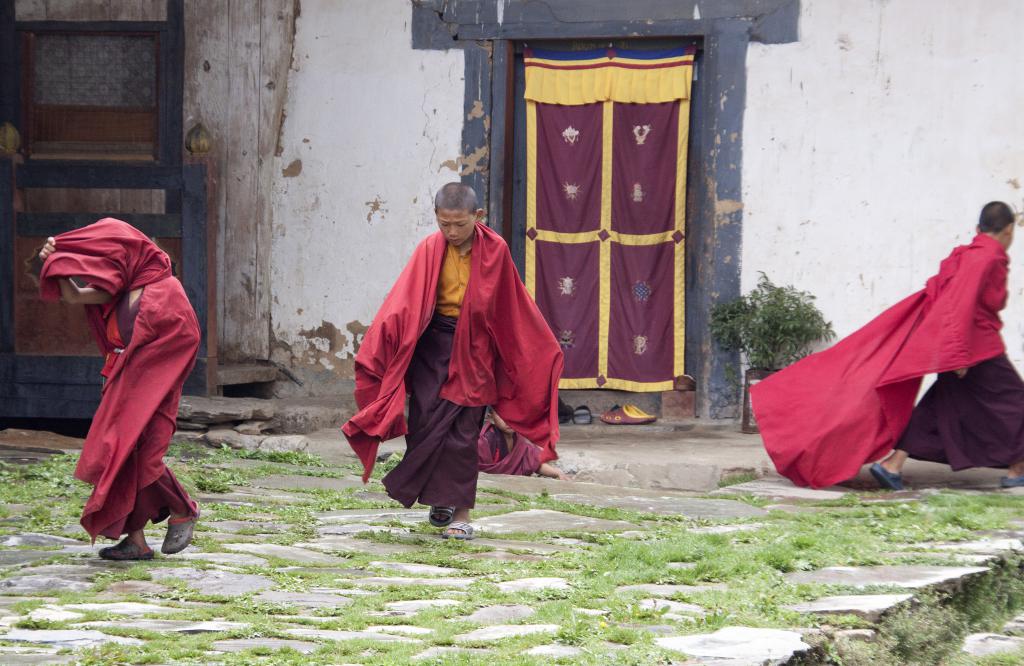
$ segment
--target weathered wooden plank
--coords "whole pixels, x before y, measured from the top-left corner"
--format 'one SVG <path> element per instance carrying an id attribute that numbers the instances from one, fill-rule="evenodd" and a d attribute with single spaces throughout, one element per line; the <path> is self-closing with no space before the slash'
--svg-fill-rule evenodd
<path id="1" fill-rule="evenodd" d="M 14 351 L 14 300 L 13 257 L 14 251 L 12 230 L 14 226 L 12 162 L 3 157 L 0 161 L 0 232 L 0 293 L 0 353 Z"/>
<path id="2" fill-rule="evenodd" d="M 20 74 L 18 64 L 18 41 L 15 26 L 15 8 L 8 2 L 0 2 L 0 122 L 12 122 L 19 125 L 20 107 Z"/>
<path id="3" fill-rule="evenodd" d="M 278 368 L 272 365 L 250 364 L 234 364 L 232 365 L 218 365 L 217 370 L 217 383 L 221 386 L 268 382 L 275 381 L 278 377 Z"/>
<path id="4" fill-rule="evenodd" d="M 181 216 L 177 214 L 147 214 L 112 212 L 82 213 L 58 212 L 54 213 L 22 213 L 18 215 L 17 235 L 28 237 L 43 237 L 52 236 L 88 225 L 104 217 L 114 217 L 130 224 L 148 236 L 162 238 L 176 238 L 182 236 Z"/>
<path id="5" fill-rule="evenodd" d="M 180 168 L 159 166 L 130 166 L 83 164 L 52 164 L 32 162 L 17 166 L 17 178 L 18 186 L 24 188 L 112 188 L 147 189 L 180 189 L 182 185 Z"/>
<path id="6" fill-rule="evenodd" d="M 46 0 L 46 20 L 91 21 L 102 21 L 110 19 L 110 3 L 106 0 Z"/>
<path id="7" fill-rule="evenodd" d="M 182 199 L 182 214 L 181 219 L 182 241 L 183 283 L 186 293 L 196 312 L 197 317 L 202 325 L 203 333 L 200 344 L 199 355 L 204 358 L 207 354 L 206 322 L 208 309 L 207 294 L 207 265 L 205 213 L 207 200 L 205 166 L 201 164 L 188 164 L 183 167 L 185 183 Z"/>
<path id="8" fill-rule="evenodd" d="M 110 17 L 114 20 L 145 21 L 165 21 L 167 16 L 167 5 L 166 0 L 108 0 Z"/>
<path id="9" fill-rule="evenodd" d="M 224 247 L 231 250 L 223 255 L 223 326 L 221 330 L 221 358 L 228 360 L 267 358 L 269 354 L 269 327 L 260 308 L 258 288 L 259 276 L 258 255 L 259 183 L 257 162 L 260 118 L 258 113 L 240 113 L 227 111 L 224 127 L 224 138 L 227 145 L 227 159 L 223 170 L 231 176 L 222 181 L 225 192 L 225 216 L 223 220 Z M 258 109 L 260 100 L 260 43 L 261 21 L 260 3 L 232 0 L 228 5 L 229 23 L 228 41 L 231 57 L 227 99 L 232 109 Z"/>
<path id="10" fill-rule="evenodd" d="M 514 121 L 513 112 L 515 107 L 514 92 L 514 50 L 512 42 L 500 40 L 494 43 L 492 55 L 490 149 L 490 171 L 488 224 L 504 236 L 508 243 L 513 236 L 513 227 L 511 212 L 513 157 L 512 145 Z"/>
<path id="11" fill-rule="evenodd" d="M 229 23 L 228 0 L 186 0 L 185 7 L 186 16 L 185 89 L 183 115 L 186 131 L 201 121 L 211 136 L 211 152 L 205 159 L 213 170 L 209 177 L 211 203 L 208 207 L 208 224 L 218 225 L 220 231 L 215 237 L 216 245 L 213 250 L 214 265 L 220 267 L 219 272 L 224 273 L 224 228 L 227 224 L 226 211 L 226 182 L 234 176 L 228 172 L 228 146 L 225 127 L 232 106 L 229 96 L 229 73 L 232 68 L 232 56 L 228 37 L 230 32 Z M 224 318 L 224 286 L 226 279 L 216 280 L 214 303 L 218 304 L 212 320 L 218 332 L 222 330 Z M 207 352 L 215 357 L 221 345 L 217 344 Z M 211 342 L 218 340 L 220 335 L 211 338 Z"/>
<path id="12" fill-rule="evenodd" d="M 272 193 L 277 162 L 274 158 L 283 119 L 294 34 L 294 0 L 262 0 L 260 22 L 260 68 L 258 82 L 259 100 L 257 212 L 255 233 L 256 265 L 254 292 L 254 317 L 251 321 L 265 338 L 259 340 L 248 350 L 250 358 L 269 359 L 269 341 L 271 305 L 271 252 L 273 229 Z"/>
<path id="13" fill-rule="evenodd" d="M 167 18 L 165 30 L 161 33 L 160 48 L 161 61 L 160 66 L 162 97 L 159 111 L 160 145 L 160 163 L 169 167 L 182 164 L 183 140 L 182 116 L 180 111 L 183 105 L 185 32 L 184 23 L 184 0 L 167 0 Z"/>

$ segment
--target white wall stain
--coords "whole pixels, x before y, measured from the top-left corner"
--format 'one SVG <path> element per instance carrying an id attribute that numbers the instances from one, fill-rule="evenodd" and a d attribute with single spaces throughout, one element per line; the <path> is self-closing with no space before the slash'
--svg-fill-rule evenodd
<path id="1" fill-rule="evenodd" d="M 437 188 L 458 176 L 440 166 L 443 159 L 460 153 L 463 121 L 463 51 L 413 51 L 408 23 L 408 0 L 304 0 L 296 29 L 295 62 L 304 63 L 301 69 L 289 72 L 287 117 L 276 175 L 301 158 L 301 178 L 276 177 L 273 188 L 274 230 L 271 261 L 273 301 L 272 324 L 277 359 L 285 349 L 291 363 L 347 373 L 355 349 L 355 336 L 344 330 L 344 322 L 369 322 L 420 239 L 436 229 L 430 204 Z M 332 339 L 309 334 L 328 322 L 338 323 L 342 331 Z"/>
<path id="2" fill-rule="evenodd" d="M 761 270 L 778 283 L 790 283 L 812 292 L 840 335 L 847 335 L 895 302 L 922 287 L 954 245 L 970 241 L 981 205 L 995 199 L 1021 204 L 1018 180 L 1024 173 L 1024 155 L 1017 140 L 1024 135 L 1024 89 L 1011 84 L 1024 66 L 1021 49 L 1013 48 L 1024 20 L 1024 4 L 1016 0 L 958 4 L 956 12 L 937 12 L 930 0 L 867 0 L 855 3 L 801 0 L 800 42 L 786 45 L 750 44 L 743 146 L 744 219 L 742 277 L 744 291 L 753 287 Z M 1020 367 L 1024 364 L 1024 302 L 1018 295 L 1024 284 L 1024 241 L 1011 249 L 1011 303 L 1003 313 L 1009 357 Z"/>

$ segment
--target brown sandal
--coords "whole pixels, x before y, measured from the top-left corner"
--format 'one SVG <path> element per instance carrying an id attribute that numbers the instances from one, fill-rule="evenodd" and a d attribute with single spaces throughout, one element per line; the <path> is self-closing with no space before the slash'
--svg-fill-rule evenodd
<path id="1" fill-rule="evenodd" d="M 178 518 L 169 518 L 167 531 L 160 551 L 165 554 L 175 554 L 182 551 L 190 545 L 199 515 L 198 508 L 195 515 Z"/>
<path id="2" fill-rule="evenodd" d="M 127 537 L 117 544 L 117 545 L 100 549 L 98 553 L 99 557 L 106 560 L 122 561 L 141 560 L 151 560 L 155 557 L 152 549 L 147 548 L 144 550 L 132 542 Z"/>

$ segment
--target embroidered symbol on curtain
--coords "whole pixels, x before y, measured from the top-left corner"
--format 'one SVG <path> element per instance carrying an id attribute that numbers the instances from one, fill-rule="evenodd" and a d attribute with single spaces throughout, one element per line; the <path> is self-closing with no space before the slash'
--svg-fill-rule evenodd
<path id="1" fill-rule="evenodd" d="M 652 295 L 653 291 L 650 285 L 644 281 L 637 281 L 632 288 L 633 295 L 636 301 L 642 303 L 646 303 Z"/>
<path id="2" fill-rule="evenodd" d="M 569 330 L 560 331 L 558 340 L 560 345 L 563 349 L 571 349 L 575 343 L 575 335 L 573 331 Z"/>
<path id="3" fill-rule="evenodd" d="M 570 125 L 564 129 L 561 135 L 565 141 L 571 145 L 575 144 L 580 135 L 579 130 Z"/>
<path id="4" fill-rule="evenodd" d="M 576 284 L 574 278 L 570 276 L 566 276 L 558 279 L 558 286 L 560 295 L 567 296 L 573 296 L 576 290 Z"/>
<path id="5" fill-rule="evenodd" d="M 643 125 L 635 125 L 632 130 L 637 145 L 644 145 L 648 135 L 652 129 L 650 124 Z"/>
<path id="6" fill-rule="evenodd" d="M 633 348 L 634 354 L 638 356 L 643 355 L 647 351 L 648 343 L 648 337 L 641 335 L 636 335 L 633 339 Z"/>
<path id="7" fill-rule="evenodd" d="M 634 183 L 632 191 L 632 199 L 634 203 L 642 203 L 644 199 L 645 194 L 640 183 Z"/>
<path id="8" fill-rule="evenodd" d="M 563 190 L 565 194 L 567 199 L 574 201 L 576 200 L 581 190 L 581 188 L 576 184 L 571 184 L 567 182 L 563 184 Z"/>

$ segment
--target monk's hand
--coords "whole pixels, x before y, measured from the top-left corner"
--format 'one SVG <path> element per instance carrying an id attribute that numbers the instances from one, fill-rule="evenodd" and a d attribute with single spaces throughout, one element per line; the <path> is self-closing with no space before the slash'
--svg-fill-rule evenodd
<path id="1" fill-rule="evenodd" d="M 963 379 L 966 375 L 969 369 L 965 367 L 955 370 L 955 373 L 958 379 Z"/>
<path id="2" fill-rule="evenodd" d="M 44 262 L 56 250 L 55 243 L 55 239 L 52 237 L 48 237 L 45 244 L 42 248 L 39 253 L 39 259 Z"/>

